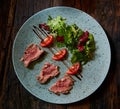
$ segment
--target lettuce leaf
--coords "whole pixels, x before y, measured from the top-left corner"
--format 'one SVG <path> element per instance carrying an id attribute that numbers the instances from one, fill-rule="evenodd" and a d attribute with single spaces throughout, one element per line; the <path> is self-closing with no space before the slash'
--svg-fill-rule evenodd
<path id="1" fill-rule="evenodd" d="M 60 16 L 58 16 L 54 18 L 53 18 L 50 16 L 49 15 L 47 24 L 50 28 L 50 33 L 53 34 L 53 35 L 55 39 L 55 44 L 59 47 L 66 47 L 69 49 L 72 54 L 71 61 L 72 63 L 79 62 L 83 63 L 84 64 L 86 63 L 93 58 L 95 49 L 95 45 L 94 36 L 90 33 L 89 32 L 88 40 L 84 45 L 84 49 L 81 53 L 77 48 L 78 42 L 80 37 L 83 35 L 84 31 L 81 29 L 75 24 L 69 25 L 66 23 L 66 19 Z M 64 42 L 58 42 L 56 39 L 57 36 L 64 36 Z"/>

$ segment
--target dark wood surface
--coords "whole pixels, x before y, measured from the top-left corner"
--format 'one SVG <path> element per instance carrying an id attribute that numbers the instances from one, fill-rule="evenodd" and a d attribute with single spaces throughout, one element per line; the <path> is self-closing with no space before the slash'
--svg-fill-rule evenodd
<path id="1" fill-rule="evenodd" d="M 120 109 L 120 0 L 1 0 L 0 3 L 0 109 Z M 67 6 L 76 8 L 84 11 L 92 16 L 101 24 L 105 31 L 107 35 L 110 42 L 112 55 L 111 64 L 108 74 L 105 80 L 98 90 L 90 96 L 83 100 L 73 104 L 62 105 L 52 104 L 43 101 L 36 98 L 27 91 L 21 84 L 15 74 L 15 72 L 13 68 L 11 54 L 12 56 L 12 48 L 13 42 L 17 32 L 23 23 L 31 16 L 35 13 L 43 9 L 54 6 L 60 6 Z"/>

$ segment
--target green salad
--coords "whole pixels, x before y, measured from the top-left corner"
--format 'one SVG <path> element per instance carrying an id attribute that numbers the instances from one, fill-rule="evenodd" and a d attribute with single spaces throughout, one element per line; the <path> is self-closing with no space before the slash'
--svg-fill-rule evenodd
<path id="1" fill-rule="evenodd" d="M 72 63 L 81 62 L 79 63 L 84 64 L 91 60 L 94 56 L 95 47 L 95 43 L 94 39 L 93 34 L 88 32 L 89 31 L 84 31 L 75 24 L 70 25 L 66 23 L 66 19 L 60 16 L 58 16 L 54 18 L 53 19 L 50 15 L 48 18 L 48 20 L 46 24 L 49 27 L 50 35 L 51 33 L 54 37 L 56 46 L 59 47 L 67 47 L 69 51 L 70 51 L 72 55 L 71 60 Z"/>

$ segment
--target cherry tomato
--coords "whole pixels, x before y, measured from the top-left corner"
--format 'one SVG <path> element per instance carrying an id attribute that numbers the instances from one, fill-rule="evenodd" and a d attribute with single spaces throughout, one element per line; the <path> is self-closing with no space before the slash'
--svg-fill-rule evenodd
<path id="1" fill-rule="evenodd" d="M 40 46 L 45 47 L 49 46 L 52 42 L 53 44 L 53 38 L 54 40 L 53 36 L 50 35 L 46 37 L 40 44 Z"/>
<path id="2" fill-rule="evenodd" d="M 78 62 L 74 64 L 67 70 L 67 72 L 65 73 L 70 74 L 72 75 L 77 73 L 80 68 L 80 63 Z"/>
<path id="3" fill-rule="evenodd" d="M 65 49 L 63 49 L 61 50 L 55 54 L 52 58 L 54 60 L 60 60 L 64 58 L 67 53 L 67 50 Z"/>

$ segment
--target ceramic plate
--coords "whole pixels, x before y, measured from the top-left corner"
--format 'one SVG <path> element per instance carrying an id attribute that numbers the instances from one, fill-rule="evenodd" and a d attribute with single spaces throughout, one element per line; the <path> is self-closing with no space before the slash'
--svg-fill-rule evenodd
<path id="1" fill-rule="evenodd" d="M 59 6 L 61 7 L 54 7 L 43 10 L 37 13 L 28 19 L 22 26 L 18 32 L 14 41 L 13 49 L 12 54 L 12 58 L 15 71 L 18 78 L 22 84 L 29 92 L 35 96 L 40 99 L 51 103 L 62 104 L 66 104 L 76 102 L 81 100 L 89 96 L 90 95 L 98 89 L 98 88 L 102 83 L 107 75 L 110 64 L 111 57 L 110 46 L 106 35 L 103 29 L 97 21 L 95 20 L 90 16 L 84 12 L 80 10 L 73 8 L 69 7 L 65 7 Z M 82 73 L 83 77 L 81 81 L 77 79 L 77 78 L 73 76 L 73 77 L 76 81 L 70 94 L 65 95 L 61 94 L 60 96 L 54 94 L 48 91 L 48 88 L 60 78 L 64 76 L 65 71 L 67 70 L 65 66 L 60 62 L 55 61 L 51 60 L 52 53 L 49 53 L 41 59 L 36 62 L 32 63 L 31 67 L 29 68 L 25 68 L 22 62 L 19 61 L 22 56 L 24 51 L 27 46 L 31 43 L 39 44 L 40 40 L 32 30 L 32 26 L 35 25 L 46 22 L 49 14 L 53 17 L 55 17 L 59 15 L 67 19 L 67 23 L 70 24 L 77 24 L 81 29 L 85 31 L 87 30 L 94 35 L 95 40 L 96 44 L 95 58 L 91 61 L 85 65 L 84 64 Z M 61 72 L 59 76 L 51 80 L 51 81 L 44 85 L 39 84 L 37 80 L 36 79 L 36 75 L 38 75 L 40 71 L 40 70 L 45 62 L 50 62 L 56 64 L 54 65 L 59 65 L 60 69 L 60 73 Z"/>

